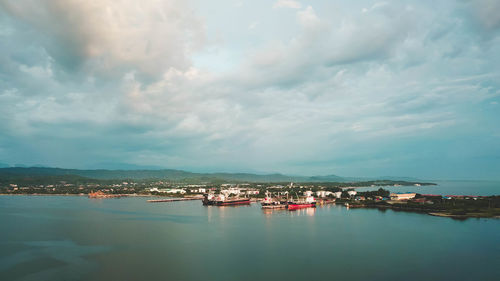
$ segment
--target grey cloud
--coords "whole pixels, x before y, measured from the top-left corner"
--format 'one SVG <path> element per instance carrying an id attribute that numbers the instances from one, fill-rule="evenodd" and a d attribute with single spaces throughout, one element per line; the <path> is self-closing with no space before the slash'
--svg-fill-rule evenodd
<path id="1" fill-rule="evenodd" d="M 492 30 L 500 28 L 500 2 L 495 0 L 473 0 L 471 2 L 473 11 L 476 18 L 483 26 L 483 27 L 487 29 Z"/>
<path id="2" fill-rule="evenodd" d="M 412 7 L 392 3 L 349 14 L 341 18 L 331 18 L 308 7 L 298 10 L 295 20 L 299 28 L 293 38 L 282 38 L 249 51 L 244 63 L 226 73 L 213 73 L 190 65 L 190 54 L 202 40 L 183 35 L 186 30 L 202 37 L 200 24 L 194 19 L 175 19 L 176 5 L 165 9 L 173 8 L 172 23 L 181 23 L 181 28 L 163 32 L 155 23 L 155 13 L 150 14 L 146 4 L 144 17 L 157 33 L 141 30 L 133 34 L 118 32 L 115 38 L 113 28 L 97 30 L 97 26 L 79 17 L 64 19 L 68 28 L 55 31 L 51 20 L 33 10 L 14 10 L 29 2 L 2 1 L 11 8 L 7 25 L 16 31 L 12 34 L 1 33 L 1 47 L 0 89 L 0 160 L 19 163 L 11 151 L 29 151 L 21 158 L 49 159 L 51 151 L 58 155 L 49 164 L 82 166 L 111 161 L 192 169 L 216 168 L 252 169 L 299 173 L 321 173 L 334 168 L 349 174 L 362 166 L 365 160 L 370 166 L 397 170 L 398 161 L 408 166 L 413 158 L 422 161 L 442 150 L 447 154 L 446 143 L 460 135 L 460 131 L 477 132 L 474 122 L 485 118 L 481 105 L 499 98 L 498 64 L 500 57 L 495 51 L 500 42 L 494 33 L 486 45 L 454 2 L 445 2 L 439 10 L 420 2 L 414 2 Z M 139 40 L 155 35 L 168 41 L 152 43 L 157 52 L 145 57 L 148 44 L 141 42 L 134 57 L 107 54 L 103 49 L 120 50 L 119 44 Z M 56 2 L 46 3 L 49 15 L 83 9 L 82 14 L 94 16 L 87 8 L 100 2 Z M 79 70 L 56 66 L 65 60 L 52 53 L 57 49 L 69 47 L 70 57 L 79 60 Z M 43 29 L 47 40 L 36 35 L 28 45 L 28 33 Z M 27 34 L 20 31 L 23 24 L 31 25 Z M 130 27 L 130 18 L 124 17 L 123 27 Z M 438 139 L 439 143 L 433 145 L 428 139 Z M 180 41 L 170 45 L 170 38 Z M 113 2 L 126 5 L 133 2 Z M 74 36 L 82 36 L 81 42 Z M 426 153 L 418 155 L 418 149 Z M 317 165 L 299 163 L 322 163 Z"/>
<path id="3" fill-rule="evenodd" d="M 23 22 L 23 28 L 30 28 L 51 57 L 68 71 L 73 71 L 88 66 L 88 71 L 95 72 L 101 75 L 117 70 L 122 74 L 121 68 L 134 69 L 142 73 L 155 76 L 170 67 L 184 69 L 190 65 L 189 54 L 203 44 L 204 37 L 202 24 L 189 12 L 189 7 L 181 1 L 172 0 L 159 3 L 154 2 L 120 1 L 86 1 L 76 0 L 34 1 L 26 0 L 18 1 L 2 0 L 0 4 L 8 14 Z"/>

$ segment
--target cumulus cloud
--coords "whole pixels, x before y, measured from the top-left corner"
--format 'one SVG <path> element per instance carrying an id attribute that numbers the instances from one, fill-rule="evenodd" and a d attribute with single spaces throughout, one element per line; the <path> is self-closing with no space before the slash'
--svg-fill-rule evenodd
<path id="1" fill-rule="evenodd" d="M 337 3 L 335 8 L 309 5 L 305 7 L 294 1 L 277 1 L 274 6 L 295 8 L 294 12 L 277 19 L 273 8 L 268 18 L 259 10 L 252 12 L 238 30 L 226 23 L 222 26 L 237 39 L 225 38 L 216 47 L 239 54 L 237 64 L 228 71 L 213 72 L 197 65 L 193 55 L 219 34 L 206 32 L 204 19 L 211 13 L 193 9 L 189 2 L 157 1 L 138 3 L 131 1 L 0 1 L 4 17 L 0 17 L 0 158 L 16 163 L 32 159 L 38 163 L 64 166 L 89 167 L 92 163 L 116 161 L 188 169 L 254 170 L 312 174 L 325 173 L 356 174 L 357 170 L 375 174 L 408 174 L 414 161 L 430 161 L 434 155 L 448 156 L 458 152 L 443 145 L 466 132 L 497 138 L 490 132 L 494 124 L 483 120 L 498 120 L 498 113 L 490 112 L 499 101 L 500 92 L 498 68 L 500 37 L 492 30 L 486 44 L 483 35 L 474 32 L 475 14 L 466 14 L 462 4 L 450 2 L 438 4 L 437 9 L 420 2 L 362 2 L 363 6 Z M 271 34 L 273 38 L 236 52 L 234 41 L 264 37 L 266 30 L 271 30 L 282 21 L 286 23 L 286 32 Z M 495 16 L 491 15 L 482 28 L 489 30 L 495 27 Z M 248 22 L 259 23 L 259 29 L 249 30 Z M 420 175 L 433 174 L 424 167 Z M 436 140 L 437 145 L 429 145 L 429 139 Z M 334 5 L 327 1 L 322 5 Z"/>
<path id="2" fill-rule="evenodd" d="M 299 2 L 292 0 L 279 0 L 274 3 L 273 8 L 286 8 L 295 9 L 299 9 L 301 8 L 301 4 Z"/>
<path id="3" fill-rule="evenodd" d="M 38 33 L 41 33 L 40 43 L 55 61 L 67 68 L 87 67 L 92 71 L 108 72 L 123 68 L 131 68 L 152 75 L 163 71 L 169 67 L 184 69 L 190 66 L 189 55 L 203 44 L 203 26 L 192 14 L 184 1 L 171 0 L 167 1 L 151 1 L 141 2 L 125 0 L 115 1 L 92 0 L 88 1 L 78 0 L 33 1 L 29 0 L 18 1 L 4 0 L 1 5 L 10 15 L 22 21 Z"/>

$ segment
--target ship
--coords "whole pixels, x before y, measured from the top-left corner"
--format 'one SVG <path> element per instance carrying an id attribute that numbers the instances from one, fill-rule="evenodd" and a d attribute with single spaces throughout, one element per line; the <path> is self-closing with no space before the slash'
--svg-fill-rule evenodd
<path id="1" fill-rule="evenodd" d="M 271 195 L 267 190 L 266 192 L 266 196 L 261 202 L 262 209 L 282 209 L 286 208 L 286 202 L 284 202 L 284 204 L 275 198 L 272 198 Z"/>
<path id="2" fill-rule="evenodd" d="M 291 201 L 288 202 L 287 206 L 288 210 L 293 210 L 305 208 L 315 208 L 316 206 L 316 202 L 315 198 L 311 196 L 308 196 L 304 199 L 299 199 Z"/>
<path id="3" fill-rule="evenodd" d="M 250 204 L 250 198 L 234 197 L 231 198 L 226 196 L 223 194 L 216 195 L 212 194 L 205 194 L 203 199 L 202 201 L 203 205 L 225 206 L 236 205 L 246 205 Z"/>

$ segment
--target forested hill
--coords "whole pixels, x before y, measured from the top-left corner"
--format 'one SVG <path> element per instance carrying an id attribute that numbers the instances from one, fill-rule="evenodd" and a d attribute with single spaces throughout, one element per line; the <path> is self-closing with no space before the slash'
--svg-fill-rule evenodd
<path id="1" fill-rule="evenodd" d="M 0 178 L 6 179 L 23 178 L 37 178 L 50 177 L 71 178 L 71 177 L 103 180 L 120 179 L 131 179 L 135 180 L 154 179 L 162 179 L 174 181 L 187 181 L 191 182 L 208 181 L 247 182 L 345 182 L 369 180 L 380 180 L 382 179 L 354 178 L 344 178 L 336 175 L 318 176 L 292 176 L 280 174 L 267 174 L 237 173 L 197 173 L 171 169 L 147 170 L 107 170 L 103 169 L 89 170 L 53 168 L 38 167 L 12 167 L 8 168 L 0 168 Z M 387 180 L 391 180 L 388 176 Z"/>

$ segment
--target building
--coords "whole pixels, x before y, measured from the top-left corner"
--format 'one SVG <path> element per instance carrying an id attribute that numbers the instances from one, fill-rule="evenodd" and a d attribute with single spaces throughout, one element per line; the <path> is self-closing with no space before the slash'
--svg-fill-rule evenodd
<path id="1" fill-rule="evenodd" d="M 390 196 L 391 200 L 408 200 L 414 198 L 416 195 L 416 193 L 391 193 Z"/>
<path id="2" fill-rule="evenodd" d="M 351 190 L 347 191 L 348 195 L 351 196 L 355 196 L 357 193 L 357 191 Z"/>
<path id="3" fill-rule="evenodd" d="M 226 196 L 233 195 L 239 195 L 241 193 L 241 189 L 239 188 L 234 188 L 233 187 L 223 190 L 221 190 L 221 193 L 225 194 Z"/>
<path id="4" fill-rule="evenodd" d="M 247 189 L 246 192 L 247 195 L 257 195 L 259 194 L 259 190 L 257 189 Z"/>
<path id="5" fill-rule="evenodd" d="M 317 191 L 316 194 L 317 197 L 324 198 L 328 196 L 333 194 L 333 192 L 321 190 L 322 191 Z"/>

